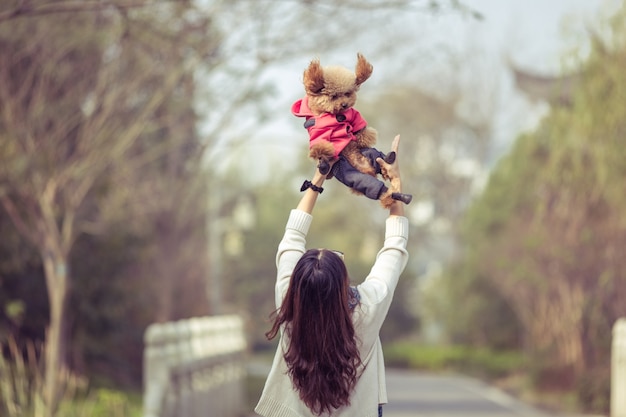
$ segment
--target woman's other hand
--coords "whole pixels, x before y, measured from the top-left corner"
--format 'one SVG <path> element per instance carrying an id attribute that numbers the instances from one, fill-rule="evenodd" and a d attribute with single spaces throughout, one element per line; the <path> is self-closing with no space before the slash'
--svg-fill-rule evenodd
<path id="1" fill-rule="evenodd" d="M 393 193 L 402 193 L 402 184 L 399 163 L 399 157 L 398 152 L 400 140 L 400 136 L 396 135 L 392 143 L 391 152 L 395 152 L 396 156 L 392 163 L 388 163 L 381 158 L 377 158 L 377 161 L 380 165 L 383 177 L 390 181 L 390 188 Z M 404 205 L 399 201 L 395 201 L 390 208 L 390 215 L 404 215 Z"/>

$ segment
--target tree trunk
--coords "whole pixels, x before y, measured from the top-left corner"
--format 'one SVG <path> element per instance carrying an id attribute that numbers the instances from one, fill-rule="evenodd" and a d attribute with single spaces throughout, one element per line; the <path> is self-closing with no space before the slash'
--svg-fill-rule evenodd
<path id="1" fill-rule="evenodd" d="M 70 285 L 67 258 L 61 250 L 49 250 L 43 254 L 43 263 L 48 292 L 50 315 L 50 320 L 46 340 L 44 387 L 45 417 L 51 417 L 56 413 L 66 381 L 62 377 L 66 369 L 67 333 L 67 320 L 66 316 Z"/>

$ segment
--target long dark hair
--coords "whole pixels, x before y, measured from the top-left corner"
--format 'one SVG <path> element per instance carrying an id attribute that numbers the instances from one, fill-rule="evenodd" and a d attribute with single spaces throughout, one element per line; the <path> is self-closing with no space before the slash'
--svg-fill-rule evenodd
<path id="1" fill-rule="evenodd" d="M 273 327 L 265 334 L 271 341 L 278 333 L 283 323 L 289 339 L 289 346 L 284 355 L 290 377 L 302 400 L 314 414 L 319 415 L 350 404 L 350 395 L 358 379 L 361 362 L 351 316 L 352 312 L 349 303 L 349 283 L 348 274 L 343 260 L 333 251 L 322 249 L 311 249 L 306 252 L 296 264 L 281 308 L 273 313 Z"/>

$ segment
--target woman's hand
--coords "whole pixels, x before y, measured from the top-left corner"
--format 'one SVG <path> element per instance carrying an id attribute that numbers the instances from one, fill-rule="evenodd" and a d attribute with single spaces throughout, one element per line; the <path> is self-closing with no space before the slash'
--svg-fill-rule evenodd
<path id="1" fill-rule="evenodd" d="M 396 135 L 392 143 L 392 152 L 396 153 L 396 157 L 393 163 L 390 164 L 386 162 L 381 158 L 377 158 L 377 161 L 380 165 L 383 177 L 389 179 L 392 183 L 392 189 L 394 186 L 394 182 L 400 186 L 401 186 L 401 181 L 400 170 L 398 161 L 398 157 L 397 157 L 400 139 L 400 135 Z M 394 187 L 393 192 L 401 192 L 401 189 L 395 189 Z"/>
<path id="2" fill-rule="evenodd" d="M 390 164 L 386 162 L 381 158 L 377 158 L 377 162 L 379 163 L 383 177 L 389 179 L 391 191 L 394 193 L 402 193 L 402 184 L 399 163 L 398 151 L 400 140 L 400 136 L 397 134 L 392 143 L 392 152 L 396 152 L 396 159 Z M 404 215 L 404 205 L 399 201 L 395 201 L 390 208 L 390 215 Z"/>

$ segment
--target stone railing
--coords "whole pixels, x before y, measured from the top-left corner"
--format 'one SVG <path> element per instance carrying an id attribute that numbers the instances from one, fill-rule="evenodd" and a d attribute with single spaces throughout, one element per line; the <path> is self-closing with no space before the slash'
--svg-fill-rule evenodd
<path id="1" fill-rule="evenodd" d="M 224 316 L 193 318 L 181 321 L 150 325 L 145 331 L 144 370 L 144 417 L 234 417 L 240 414 L 245 403 L 244 392 L 245 365 L 244 356 L 246 345 L 243 323 L 239 316 L 230 315 Z"/>
<path id="2" fill-rule="evenodd" d="M 621 318 L 615 323 L 613 328 L 612 349 L 611 382 L 611 417 L 626 417 L 626 318 Z"/>

